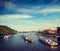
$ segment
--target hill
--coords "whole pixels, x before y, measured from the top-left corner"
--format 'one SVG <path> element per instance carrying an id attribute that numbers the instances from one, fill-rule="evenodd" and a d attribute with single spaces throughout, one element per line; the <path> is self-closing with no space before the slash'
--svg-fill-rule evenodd
<path id="1" fill-rule="evenodd" d="M 16 30 L 12 29 L 9 27 L 4 25 L 0 25 L 0 34 L 16 34 L 18 32 Z"/>

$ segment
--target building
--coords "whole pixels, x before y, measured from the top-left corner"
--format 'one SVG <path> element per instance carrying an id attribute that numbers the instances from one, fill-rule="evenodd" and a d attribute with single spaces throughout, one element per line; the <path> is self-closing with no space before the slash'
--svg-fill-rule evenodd
<path id="1" fill-rule="evenodd" d="M 60 27 L 57 27 L 57 34 L 60 35 Z"/>
<path id="2" fill-rule="evenodd" d="M 44 31 L 44 32 L 52 34 L 54 34 L 58 31 L 57 30 L 47 29 L 45 30 Z"/>
<path id="3" fill-rule="evenodd" d="M 57 27 L 57 41 L 59 48 L 60 46 L 60 27 Z"/>

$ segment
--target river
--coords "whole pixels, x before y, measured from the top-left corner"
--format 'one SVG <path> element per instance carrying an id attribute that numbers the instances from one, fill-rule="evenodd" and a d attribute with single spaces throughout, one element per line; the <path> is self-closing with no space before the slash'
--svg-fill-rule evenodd
<path id="1" fill-rule="evenodd" d="M 6 40 L 2 38 L 0 38 L 0 51 L 60 51 L 58 49 L 54 48 L 54 49 L 47 46 L 41 42 L 39 42 L 38 38 L 39 37 L 33 34 L 27 33 L 22 33 L 20 34 L 16 34 L 12 36 L 12 37 L 7 40 Z M 34 42 L 35 43 L 26 43 L 24 39 L 23 40 L 22 35 L 28 36 L 32 38 Z"/>

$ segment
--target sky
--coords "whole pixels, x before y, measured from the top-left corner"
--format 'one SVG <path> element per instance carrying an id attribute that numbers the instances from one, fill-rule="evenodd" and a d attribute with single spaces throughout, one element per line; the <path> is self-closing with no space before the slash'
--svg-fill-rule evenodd
<path id="1" fill-rule="evenodd" d="M 16 30 L 19 31 L 34 31 L 46 29 L 55 29 L 60 26 L 60 0 L 0 0 L 0 25 L 5 25 L 11 27 L 11 28 Z"/>

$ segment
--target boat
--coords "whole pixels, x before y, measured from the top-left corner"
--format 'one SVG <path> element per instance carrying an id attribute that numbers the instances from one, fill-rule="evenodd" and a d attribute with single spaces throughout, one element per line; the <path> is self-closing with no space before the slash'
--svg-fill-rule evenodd
<path id="1" fill-rule="evenodd" d="M 34 42 L 32 38 L 28 37 L 25 37 L 24 40 L 28 43 L 33 43 Z"/>
<path id="2" fill-rule="evenodd" d="M 46 41 L 50 46 L 54 46 L 58 45 L 57 42 L 54 41 L 50 39 L 46 39 Z"/>
<path id="3" fill-rule="evenodd" d="M 48 45 L 52 47 L 54 46 L 54 47 L 58 45 L 58 43 L 48 38 L 44 37 L 39 37 L 39 41 L 44 43 L 44 44 Z"/>
<path id="4" fill-rule="evenodd" d="M 21 38 L 23 38 L 26 43 L 33 43 L 34 42 L 32 38 L 29 36 L 27 36 L 23 34 L 22 33 Z"/>
<path id="5" fill-rule="evenodd" d="M 10 39 L 12 36 L 13 35 L 5 35 L 4 38 L 6 40 Z"/>

